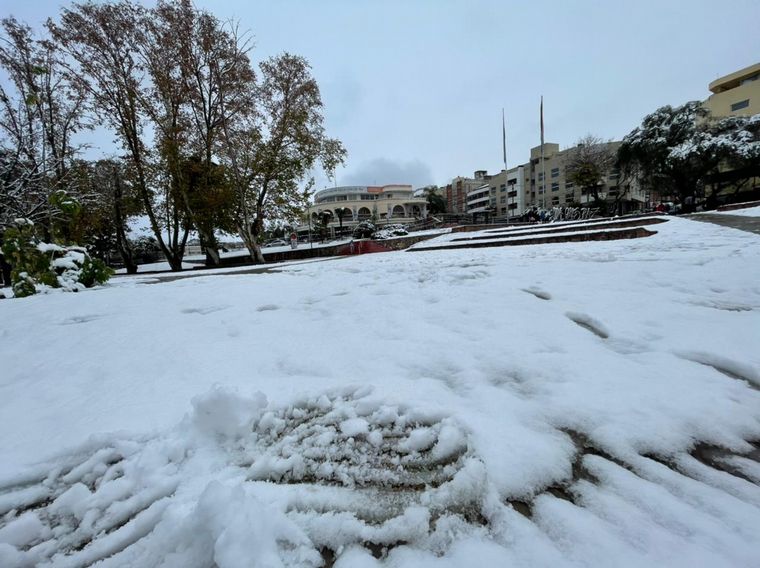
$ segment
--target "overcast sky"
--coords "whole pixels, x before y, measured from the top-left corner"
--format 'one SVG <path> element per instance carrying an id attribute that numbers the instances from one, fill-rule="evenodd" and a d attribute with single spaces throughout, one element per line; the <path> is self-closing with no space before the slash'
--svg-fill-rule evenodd
<path id="1" fill-rule="evenodd" d="M 659 107 L 708 97 L 707 83 L 718 77 L 760 61 L 760 0 L 618 1 L 388 0 L 380 1 L 344 0 L 196 0 L 196 4 L 225 19 L 236 18 L 256 36 L 255 62 L 285 50 L 308 58 L 322 91 L 328 134 L 341 139 L 349 152 L 345 167 L 337 171 L 337 185 L 444 184 L 456 175 L 470 175 L 479 168 L 494 172 L 502 169 L 501 108 L 506 108 L 508 167 L 527 162 L 530 148 L 539 144 L 539 99 L 544 96 L 546 140 L 567 147 L 587 133 L 618 140 L 639 124 L 643 116 Z M 34 24 L 57 12 L 61 0 L 5 0 L 2 10 Z M 318 188 L 331 182 L 321 177 Z"/>

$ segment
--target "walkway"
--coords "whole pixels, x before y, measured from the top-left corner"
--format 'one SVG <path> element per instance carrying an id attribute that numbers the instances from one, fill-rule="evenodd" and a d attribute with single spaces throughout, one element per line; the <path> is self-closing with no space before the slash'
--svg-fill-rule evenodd
<path id="1" fill-rule="evenodd" d="M 133 279 L 141 284 L 153 284 L 169 282 L 190 278 L 217 276 L 233 276 L 255 274 L 263 274 L 277 272 L 281 269 L 308 263 L 321 262 L 339 259 L 348 257 L 321 257 L 323 258 L 310 259 L 299 262 L 269 263 L 262 265 L 243 266 L 211 269 L 188 269 L 178 272 L 137 273 L 132 275 L 122 274 L 115 276 L 113 280 L 117 279 L 121 281 L 128 279 Z"/>
<path id="2" fill-rule="evenodd" d="M 707 222 L 715 224 L 745 231 L 760 235 L 760 217 L 739 216 L 739 215 L 708 213 L 685 215 L 689 219 L 703 222 Z"/>

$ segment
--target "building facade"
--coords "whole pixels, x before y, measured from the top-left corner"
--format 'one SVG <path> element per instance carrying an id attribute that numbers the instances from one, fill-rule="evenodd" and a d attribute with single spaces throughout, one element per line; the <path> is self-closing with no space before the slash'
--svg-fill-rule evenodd
<path id="1" fill-rule="evenodd" d="M 299 227 L 299 231 L 308 230 L 310 220 L 313 227 L 319 224 L 326 214 L 330 219 L 328 227 L 333 235 L 343 229 L 344 233 L 350 232 L 359 222 L 368 221 L 381 225 L 396 223 L 409 223 L 428 218 L 427 201 L 424 196 L 416 195 L 411 185 L 387 185 L 385 186 L 346 186 L 326 189 L 316 192 L 314 196 L 314 204 L 308 208 L 306 224 Z"/>
<path id="2" fill-rule="evenodd" d="M 464 212 L 472 214 L 481 214 L 488 212 L 490 216 L 502 220 L 508 220 L 522 215 L 532 208 L 546 208 L 591 205 L 595 199 L 593 193 L 575 186 L 568 176 L 567 167 L 575 147 L 562 150 L 556 143 L 544 143 L 543 156 L 540 145 L 531 149 L 530 161 L 505 171 L 490 175 L 480 169 L 474 178 L 455 178 L 447 188 L 470 187 L 464 196 L 464 209 L 450 209 L 449 212 Z M 617 170 L 612 168 L 605 173 L 596 190 L 600 199 L 617 205 L 618 213 L 623 213 L 643 209 L 648 199 L 633 180 L 623 180 Z M 622 142 L 607 142 L 608 150 L 614 154 Z"/>
<path id="3" fill-rule="evenodd" d="M 731 116 L 751 116 L 760 113 L 760 62 L 715 80 L 709 84 L 708 88 L 712 94 L 703 102 L 703 106 L 708 109 L 712 117 L 719 118 Z"/>
<path id="4" fill-rule="evenodd" d="M 466 177 L 455 177 L 446 187 L 447 214 L 463 214 L 467 213 L 467 195 L 471 192 L 481 187 L 488 181 L 489 177 L 486 170 L 479 170 L 474 173 L 474 177 L 470 178 Z"/>

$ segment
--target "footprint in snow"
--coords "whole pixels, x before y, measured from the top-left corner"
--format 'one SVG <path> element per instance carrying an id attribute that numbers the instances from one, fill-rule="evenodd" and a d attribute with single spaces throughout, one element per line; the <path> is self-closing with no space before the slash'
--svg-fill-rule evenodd
<path id="1" fill-rule="evenodd" d="M 73 316 L 62 321 L 61 321 L 59 325 L 71 325 L 90 322 L 96 320 L 101 319 L 106 316 L 102 314 L 93 314 L 91 315 Z"/>
<path id="2" fill-rule="evenodd" d="M 204 307 L 200 307 L 186 308 L 181 310 L 182 313 L 187 314 L 195 314 L 206 315 L 229 308 L 229 306 L 208 306 Z"/>
<path id="3" fill-rule="evenodd" d="M 610 333 L 602 323 L 590 316 L 586 314 L 575 312 L 566 312 L 566 317 L 581 327 L 591 332 L 602 339 L 607 339 L 610 337 Z"/>
<path id="4" fill-rule="evenodd" d="M 551 300 L 552 298 L 550 293 L 539 289 L 534 287 L 523 289 L 522 290 L 528 293 L 542 300 Z"/>

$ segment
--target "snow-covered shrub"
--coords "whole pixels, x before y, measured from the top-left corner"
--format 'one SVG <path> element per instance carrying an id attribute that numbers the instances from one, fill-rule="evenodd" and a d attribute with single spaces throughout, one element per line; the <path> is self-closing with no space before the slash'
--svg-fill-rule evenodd
<path id="1" fill-rule="evenodd" d="M 400 224 L 391 224 L 393 225 L 388 225 L 379 230 L 375 232 L 373 238 L 379 240 L 387 239 L 396 236 L 404 236 L 409 234 L 405 226 Z"/>
<path id="2" fill-rule="evenodd" d="M 369 221 L 362 221 L 354 228 L 353 235 L 354 238 L 371 238 L 375 232 L 376 228 L 374 224 Z"/>
<path id="3" fill-rule="evenodd" d="M 53 288 L 58 288 L 68 291 L 78 291 L 107 281 L 114 272 L 100 260 L 91 258 L 85 248 L 76 246 L 64 246 L 43 242 L 36 236 L 33 223 L 25 219 L 17 219 L 15 227 L 8 228 L 4 233 L 3 253 L 13 268 L 11 274 L 12 289 L 15 297 L 24 297 Z"/>

